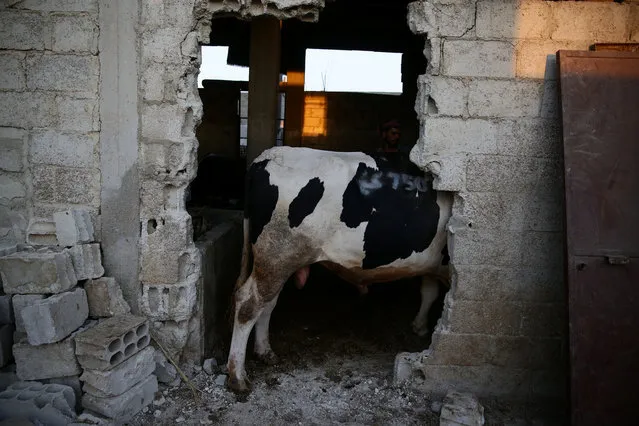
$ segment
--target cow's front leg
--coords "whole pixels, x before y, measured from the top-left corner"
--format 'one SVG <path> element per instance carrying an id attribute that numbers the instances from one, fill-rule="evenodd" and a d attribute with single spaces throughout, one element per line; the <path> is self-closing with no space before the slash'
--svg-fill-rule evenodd
<path id="1" fill-rule="evenodd" d="M 227 386 L 233 391 L 242 393 L 250 391 L 250 384 L 245 369 L 246 350 L 249 336 L 253 327 L 263 310 L 263 306 L 260 306 L 256 290 L 256 283 L 252 275 L 250 276 L 244 285 L 236 290 L 235 296 L 235 310 L 234 321 L 231 345 L 227 365 L 228 373 Z"/>
<path id="2" fill-rule="evenodd" d="M 261 361 L 269 365 L 273 365 L 277 363 L 278 359 L 271 347 L 269 339 L 269 326 L 271 315 L 277 303 L 279 293 L 274 299 L 267 303 L 266 303 L 262 312 L 255 325 L 255 337 L 254 352 Z"/>
<path id="3" fill-rule="evenodd" d="M 438 280 L 429 276 L 425 276 L 422 278 L 421 289 L 421 306 L 412 324 L 413 331 L 420 336 L 424 336 L 429 332 L 428 321 L 428 313 L 433 303 L 437 298 L 439 293 Z"/>

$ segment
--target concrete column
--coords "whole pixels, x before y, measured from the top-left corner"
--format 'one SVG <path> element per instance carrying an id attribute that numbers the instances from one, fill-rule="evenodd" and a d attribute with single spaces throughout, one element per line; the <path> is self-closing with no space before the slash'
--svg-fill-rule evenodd
<path id="1" fill-rule="evenodd" d="M 276 137 L 277 97 L 279 81 L 281 41 L 280 36 L 280 21 L 276 18 L 264 16 L 253 19 L 251 23 L 251 32 L 249 84 L 247 166 L 261 153 L 266 149 L 275 145 Z"/>
<path id="2" fill-rule="evenodd" d="M 138 2 L 127 0 L 100 0 L 99 6 L 100 94 L 100 153 L 102 178 L 101 201 L 101 239 L 105 275 L 115 277 L 120 285 L 124 296 L 134 312 L 138 313 L 139 269 L 138 243 L 140 228 L 140 186 L 138 170 L 138 99 L 137 38 L 136 29 L 138 14 Z"/>
<path id="3" fill-rule="evenodd" d="M 304 93 L 305 75 L 305 71 L 290 71 L 287 73 L 286 94 L 285 129 L 284 144 L 290 146 L 301 146 L 304 111 L 305 91 Z"/>

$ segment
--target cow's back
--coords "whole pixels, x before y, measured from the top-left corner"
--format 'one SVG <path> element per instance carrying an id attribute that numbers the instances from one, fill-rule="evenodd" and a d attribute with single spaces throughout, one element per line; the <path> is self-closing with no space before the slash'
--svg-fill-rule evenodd
<path id="1" fill-rule="evenodd" d="M 441 250 L 445 244 L 444 228 L 450 214 L 450 202 L 432 189 L 431 179 L 410 162 L 405 154 L 376 154 L 331 152 L 307 148 L 275 147 L 264 152 L 255 160 L 249 171 L 246 211 L 251 226 L 250 237 L 254 253 L 262 262 L 280 262 L 280 266 L 293 270 L 311 263 L 324 262 L 361 276 L 396 270 L 403 276 L 420 273 L 441 259 Z"/>

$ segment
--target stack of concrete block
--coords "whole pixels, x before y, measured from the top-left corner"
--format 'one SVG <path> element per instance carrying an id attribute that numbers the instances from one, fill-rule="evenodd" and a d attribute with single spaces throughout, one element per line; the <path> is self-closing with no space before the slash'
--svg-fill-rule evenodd
<path id="1" fill-rule="evenodd" d="M 30 250 L 22 251 L 0 258 L 0 273 L 2 277 L 5 292 L 12 295 L 12 304 L 15 317 L 15 329 L 13 349 L 17 376 L 22 380 L 63 379 L 67 381 L 80 374 L 80 369 L 74 354 L 72 335 L 84 325 L 88 318 L 88 306 L 86 291 L 78 285 L 78 275 L 87 274 L 87 269 L 92 276 L 101 271 L 101 264 L 97 267 L 94 263 L 102 263 L 99 258 L 84 259 L 83 252 L 74 259 L 69 249 L 50 247 L 34 251 Z M 89 268 L 87 262 L 93 263 Z"/>
<path id="2" fill-rule="evenodd" d="M 115 316 L 101 321 L 98 325 L 79 334 L 75 338 L 77 359 L 85 370 L 80 378 L 83 384 L 82 407 L 93 414 L 106 417 L 115 422 L 125 422 L 151 403 L 158 388 L 157 377 L 153 374 L 155 369 L 154 348 L 150 344 L 149 324 L 147 319 L 127 313 Z"/>
<path id="3" fill-rule="evenodd" d="M 0 421 L 13 414 L 2 400 L 24 399 L 23 411 L 49 417 L 46 424 L 67 424 L 71 412 L 56 406 L 51 409 L 37 393 L 42 389 L 57 389 L 62 386 L 74 393 L 74 398 L 67 401 L 74 414 L 84 409 L 89 413 L 120 421 L 128 419 L 152 401 L 157 388 L 157 379 L 153 373 L 156 366 L 154 349 L 150 345 L 149 324 L 145 318 L 133 316 L 118 284 L 114 278 L 104 276 L 100 244 L 94 240 L 94 229 L 88 211 L 68 210 L 52 214 L 54 219 L 39 219 L 31 221 L 27 235 L 29 244 L 0 252 L 0 283 L 4 283 L 4 291 L 0 292 L 0 368 L 15 358 L 15 363 L 3 387 L 6 393 L 0 394 Z M 18 390 L 11 383 L 18 380 L 40 389 Z"/>
<path id="4" fill-rule="evenodd" d="M 72 387 L 56 384 L 43 384 L 36 382 L 16 382 L 0 393 L 0 420 L 15 419 L 25 419 L 40 422 L 36 424 L 59 426 L 67 425 L 76 419 L 76 396 Z"/>
<path id="5" fill-rule="evenodd" d="M 56 230 L 66 231 L 64 226 L 56 227 L 56 221 L 44 219 L 31 220 L 27 240 L 36 246 L 22 245 L 0 256 L 0 276 L 2 280 L 4 293 L 0 298 L 0 358 L 2 366 L 15 357 L 16 363 L 14 367 L 16 378 L 23 380 L 36 380 L 52 384 L 63 384 L 74 388 L 79 402 L 81 394 L 79 377 L 81 370 L 74 353 L 73 334 L 90 323 L 85 323 L 88 317 L 87 294 L 77 280 L 100 277 L 103 273 L 99 244 L 83 244 L 65 248 L 58 245 L 58 240 L 70 241 L 69 236 L 57 235 Z M 92 228 L 83 221 L 82 226 L 91 228 L 91 233 L 84 232 L 77 242 L 90 242 L 93 238 Z M 78 215 L 85 220 L 88 214 Z"/>

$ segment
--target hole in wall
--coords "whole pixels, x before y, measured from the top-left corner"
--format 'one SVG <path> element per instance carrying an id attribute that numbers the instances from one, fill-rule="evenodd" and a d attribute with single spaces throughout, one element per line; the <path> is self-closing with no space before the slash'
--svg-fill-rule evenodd
<path id="1" fill-rule="evenodd" d="M 193 110 L 190 106 L 189 108 L 187 108 L 182 126 L 181 133 L 182 136 L 188 136 L 192 134 L 195 127 L 195 124 L 193 114 Z"/>
<path id="2" fill-rule="evenodd" d="M 428 97 L 427 108 L 427 113 L 430 114 L 434 115 L 438 114 L 438 108 L 435 100 L 430 96 Z"/>
<path id="3" fill-rule="evenodd" d="M 337 151 L 376 150 L 380 142 L 379 125 L 386 120 L 397 117 L 402 123 L 402 139 L 409 144 L 407 152 L 419 134 L 419 124 L 414 110 L 418 77 L 425 71 L 424 38 L 413 35 L 406 25 L 406 2 L 381 1 L 371 6 L 371 15 L 363 20 L 360 8 L 343 2 L 329 3 L 320 15 L 319 23 L 306 23 L 295 20 L 282 20 L 280 75 L 277 118 L 280 124 L 272 144 L 304 146 Z M 364 356 L 378 350 L 383 352 L 390 365 L 397 351 L 423 351 L 430 343 L 430 336 L 412 335 L 411 323 L 419 307 L 419 278 L 374 285 L 367 297 L 360 297 L 354 288 L 319 265 L 312 265 L 310 282 L 301 292 L 287 283 L 273 315 L 272 342 L 285 350 L 288 343 L 300 338 L 304 343 L 312 333 L 323 342 L 335 342 L 316 346 L 315 359 L 319 361 L 336 354 L 349 353 Z M 217 225 L 241 216 L 244 203 L 244 181 L 248 127 L 253 118 L 248 116 L 250 48 L 250 21 L 213 17 L 211 40 L 211 48 L 224 48 L 217 74 L 209 75 L 201 68 L 198 88 L 204 111 L 203 120 L 195 131 L 199 141 L 197 175 L 189 186 L 186 206 L 193 219 L 195 240 L 202 238 Z M 391 52 L 401 55 L 401 93 L 385 93 L 383 88 L 373 93 L 349 93 L 331 90 L 329 86 L 333 74 L 324 74 L 325 87 L 311 91 L 304 90 L 311 71 L 307 69 L 308 49 L 347 51 Z M 440 316 L 446 289 L 440 289 L 440 294 L 430 311 L 431 330 Z M 305 125 L 318 118 L 326 123 L 326 130 L 305 132 Z M 321 98 L 317 112 L 305 113 L 306 99 L 312 96 Z M 294 317 L 307 328 L 290 328 Z M 233 285 L 238 271 L 228 274 L 227 284 Z M 234 78 L 224 74 L 229 67 L 237 71 Z M 437 104 L 432 100 L 427 104 L 430 111 L 437 110 Z M 228 309 L 226 301 L 214 311 Z M 381 34 L 379 26 L 390 29 Z M 338 25 L 340 17 L 346 21 Z M 226 357 L 227 347 L 221 351 Z M 361 78 L 370 77 L 362 72 Z M 203 65 L 206 60 L 203 49 Z"/>
<path id="4" fill-rule="evenodd" d="M 149 235 L 154 233 L 156 231 L 157 227 L 157 221 L 154 219 L 150 219 L 147 223 L 147 232 Z"/>

